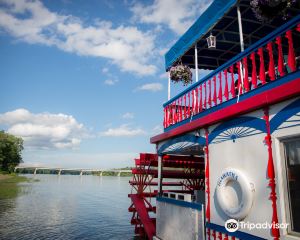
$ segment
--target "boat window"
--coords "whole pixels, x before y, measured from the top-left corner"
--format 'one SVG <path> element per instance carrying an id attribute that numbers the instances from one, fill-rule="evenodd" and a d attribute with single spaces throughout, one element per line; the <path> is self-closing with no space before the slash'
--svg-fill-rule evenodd
<path id="1" fill-rule="evenodd" d="M 184 200 L 184 195 L 178 195 L 178 200 Z"/>
<path id="2" fill-rule="evenodd" d="M 290 217 L 290 228 L 292 232 L 300 233 L 300 138 L 292 139 L 285 142 L 284 143 L 285 152 L 287 169 L 287 184 L 289 197 Z"/>

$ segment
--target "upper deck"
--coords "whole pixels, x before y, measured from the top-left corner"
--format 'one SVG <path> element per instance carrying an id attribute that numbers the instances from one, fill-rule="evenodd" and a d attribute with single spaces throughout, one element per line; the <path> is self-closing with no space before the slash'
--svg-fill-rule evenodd
<path id="1" fill-rule="evenodd" d="M 238 18 L 233 13 L 237 1 L 226 1 L 226 5 L 220 5 L 221 0 L 216 0 L 208 9 L 166 55 L 166 69 L 168 70 L 172 65 L 176 65 L 179 61 L 196 69 L 196 75 L 198 68 L 214 70 L 206 76 L 163 104 L 163 116 L 164 133 L 151 138 L 151 142 L 155 143 L 184 133 L 222 121 L 295 96 L 300 95 L 300 16 L 297 8 L 293 14 L 288 21 L 276 19 L 269 23 L 260 23 L 259 27 L 255 28 L 257 23 L 254 18 L 249 12 L 248 1 L 240 1 L 242 26 L 244 30 L 240 39 L 236 38 L 239 34 Z M 205 48 L 205 39 L 211 31 L 217 38 L 217 47 L 213 50 Z M 210 16 L 215 7 L 215 15 L 211 21 L 201 25 L 204 20 Z M 245 45 L 246 49 L 238 53 L 239 48 L 243 50 L 240 45 Z M 192 56 L 194 45 L 196 51 Z M 195 32 L 195 25 L 199 27 Z M 234 25 L 238 28 L 234 32 Z M 199 61 L 192 62 L 193 58 Z M 263 37 L 257 37 L 264 33 Z M 228 37 L 230 33 L 234 37 Z M 182 44 L 183 38 L 186 44 Z M 222 31 L 219 26 L 223 26 Z"/>

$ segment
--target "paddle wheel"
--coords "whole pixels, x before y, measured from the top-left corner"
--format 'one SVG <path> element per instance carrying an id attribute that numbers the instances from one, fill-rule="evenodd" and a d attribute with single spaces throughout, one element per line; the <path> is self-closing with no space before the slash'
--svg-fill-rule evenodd
<path id="1" fill-rule="evenodd" d="M 135 226 L 135 234 L 143 238 L 152 239 L 155 234 L 155 218 L 156 208 L 153 204 L 153 200 L 158 194 L 158 156 L 155 154 L 145 153 L 141 153 L 139 159 L 135 159 L 135 166 L 132 170 L 133 177 L 129 182 L 132 187 L 131 193 L 127 196 L 131 198 L 132 202 L 128 210 L 132 213 L 131 224 Z M 194 190 L 204 190 L 204 162 L 202 157 L 170 155 L 164 155 L 162 159 L 162 178 L 169 181 L 161 181 L 162 187 L 162 193 L 170 192 L 194 194 Z"/>

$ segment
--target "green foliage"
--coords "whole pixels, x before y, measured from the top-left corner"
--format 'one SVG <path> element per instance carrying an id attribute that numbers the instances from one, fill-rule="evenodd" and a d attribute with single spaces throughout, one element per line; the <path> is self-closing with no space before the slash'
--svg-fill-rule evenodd
<path id="1" fill-rule="evenodd" d="M 19 190 L 18 183 L 23 182 L 30 181 L 26 177 L 18 176 L 14 174 L 0 174 L 0 200 L 3 199 L 10 198 L 14 198 L 19 194 Z"/>
<path id="2" fill-rule="evenodd" d="M 23 141 L 22 139 L 12 135 L 4 132 L 5 131 L 0 131 L 0 170 L 4 171 L 13 172 L 15 166 L 17 166 L 21 161 L 22 163 L 22 158 L 21 153 L 23 149 Z"/>
<path id="3" fill-rule="evenodd" d="M 122 172 L 120 176 L 123 177 L 131 177 L 132 175 L 132 173 L 130 172 Z"/>

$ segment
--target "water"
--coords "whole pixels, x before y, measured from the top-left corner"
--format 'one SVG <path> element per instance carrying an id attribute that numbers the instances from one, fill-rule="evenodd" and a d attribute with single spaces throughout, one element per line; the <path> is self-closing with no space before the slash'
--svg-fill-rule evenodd
<path id="1" fill-rule="evenodd" d="M 35 178 L 40 182 L 19 183 L 20 193 L 16 198 L 10 199 L 0 199 L 0 239 L 20 239 L 24 240 L 43 239 L 87 239 L 91 240 L 95 239 L 106 240 L 133 239 L 133 233 L 134 231 L 130 223 L 131 214 L 127 212 L 131 200 L 126 196 L 131 191 L 128 183 L 129 177 L 108 177 L 68 175 L 36 175 Z"/>

